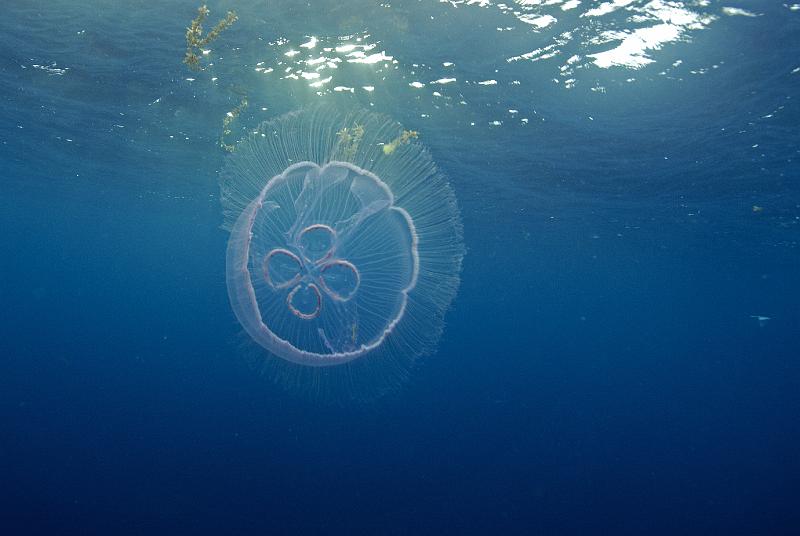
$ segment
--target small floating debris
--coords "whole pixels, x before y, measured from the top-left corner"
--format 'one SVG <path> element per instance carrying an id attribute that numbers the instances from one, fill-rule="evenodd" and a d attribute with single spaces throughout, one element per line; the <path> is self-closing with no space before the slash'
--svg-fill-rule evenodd
<path id="1" fill-rule="evenodd" d="M 32 67 L 46 72 L 50 75 L 62 76 L 68 72 L 69 68 L 61 68 L 57 67 L 57 63 L 54 62 L 49 65 L 33 64 L 32 63 Z"/>
<path id="2" fill-rule="evenodd" d="M 764 327 L 767 323 L 767 322 L 771 320 L 771 317 L 759 315 L 750 315 L 750 319 L 751 318 L 755 319 L 758 323 L 759 327 Z"/>

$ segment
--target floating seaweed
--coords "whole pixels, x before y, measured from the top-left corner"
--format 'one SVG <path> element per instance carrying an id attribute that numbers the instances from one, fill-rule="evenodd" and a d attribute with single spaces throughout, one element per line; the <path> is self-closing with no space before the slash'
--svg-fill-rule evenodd
<path id="1" fill-rule="evenodd" d="M 221 19 L 204 37 L 202 25 L 210 11 L 205 4 L 198 8 L 198 13 L 195 19 L 193 19 L 189 28 L 187 28 L 186 35 L 187 50 L 183 62 L 191 69 L 196 71 L 203 70 L 200 62 L 200 58 L 208 52 L 203 49 L 218 37 L 220 33 L 232 25 L 238 18 L 235 11 L 229 11 L 224 19 Z"/>
<path id="2" fill-rule="evenodd" d="M 337 134 L 338 153 L 341 160 L 348 161 L 352 161 L 355 157 L 364 134 L 364 127 L 358 124 L 350 128 L 344 128 L 338 131 Z"/>
<path id="3" fill-rule="evenodd" d="M 404 130 L 399 136 L 390 142 L 383 145 L 383 151 L 385 155 L 389 155 L 393 153 L 399 146 L 404 145 L 410 142 L 410 140 L 418 138 L 418 132 L 416 131 Z"/>
<path id="4" fill-rule="evenodd" d="M 220 138 L 220 146 L 225 150 L 232 153 L 235 149 L 235 145 L 226 143 L 226 137 L 232 133 L 230 126 L 234 120 L 238 118 L 243 111 L 247 108 L 248 104 L 246 95 L 235 108 L 227 113 L 223 119 L 223 132 Z"/>

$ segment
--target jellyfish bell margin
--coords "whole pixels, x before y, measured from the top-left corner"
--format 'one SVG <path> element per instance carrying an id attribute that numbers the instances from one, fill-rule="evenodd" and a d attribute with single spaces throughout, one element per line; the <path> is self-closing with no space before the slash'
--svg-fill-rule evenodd
<path id="1" fill-rule="evenodd" d="M 227 160 L 221 176 L 221 196 L 227 229 L 231 230 L 226 257 L 227 286 L 232 308 L 243 329 L 259 348 L 251 360 L 259 369 L 293 389 L 325 396 L 370 399 L 399 386 L 418 357 L 434 352 L 443 328 L 445 313 L 457 293 L 464 250 L 460 217 L 454 193 L 422 144 L 404 142 L 387 154 L 382 147 L 403 134 L 401 125 L 383 116 L 362 110 L 341 112 L 316 106 L 267 121 L 239 143 Z M 356 131 L 360 134 L 356 142 L 347 133 Z"/>

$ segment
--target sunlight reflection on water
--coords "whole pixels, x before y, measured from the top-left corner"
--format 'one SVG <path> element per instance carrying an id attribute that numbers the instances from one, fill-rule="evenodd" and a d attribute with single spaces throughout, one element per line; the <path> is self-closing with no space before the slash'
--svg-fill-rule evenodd
<path id="1" fill-rule="evenodd" d="M 518 0 L 508 3 L 485 0 L 442 0 L 422 3 L 411 9 L 388 2 L 362 10 L 341 8 L 309 21 L 309 33 L 290 33 L 298 28 L 285 27 L 282 35 L 266 32 L 260 40 L 268 46 L 249 68 L 273 87 L 287 86 L 287 92 L 301 91 L 304 85 L 309 96 L 345 92 L 372 99 L 376 88 L 391 86 L 394 95 L 404 86 L 407 96 L 431 108 L 469 106 L 479 90 L 482 98 L 496 92 L 499 102 L 512 91 L 530 92 L 530 87 L 515 90 L 513 86 L 548 83 L 558 88 L 606 93 L 609 84 L 637 82 L 634 72 L 647 70 L 646 76 L 675 79 L 706 74 L 712 68 L 719 68 L 718 61 L 700 54 L 690 62 L 685 58 L 686 48 L 667 49 L 678 44 L 688 44 L 718 20 L 729 17 L 754 18 L 760 14 L 739 7 L 712 5 L 710 1 L 623 0 L 601 1 L 571 0 Z M 533 110 L 524 110 L 509 117 L 503 106 L 483 124 L 529 124 Z M 284 17 L 289 20 L 300 15 L 287 6 Z M 419 117 L 431 115 L 427 108 Z"/>

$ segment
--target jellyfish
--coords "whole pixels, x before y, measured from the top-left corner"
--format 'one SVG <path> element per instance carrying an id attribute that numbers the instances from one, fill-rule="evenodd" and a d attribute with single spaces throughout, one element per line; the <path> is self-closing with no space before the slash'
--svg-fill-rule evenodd
<path id="1" fill-rule="evenodd" d="M 226 255 L 227 290 L 233 311 L 244 331 L 262 350 L 259 360 L 282 371 L 281 376 L 315 385 L 343 381 L 352 389 L 372 384 L 371 392 L 384 391 L 404 377 L 417 358 L 435 350 L 443 328 L 445 314 L 457 292 L 464 249 L 461 223 L 454 192 L 423 146 L 409 135 L 402 144 L 404 130 L 399 124 L 383 116 L 364 110 L 338 111 L 317 106 L 266 121 L 237 145 L 221 173 L 221 198 L 230 235 Z M 391 152 L 383 150 L 387 143 L 393 143 Z"/>

